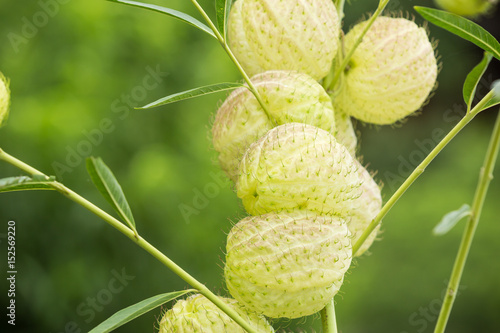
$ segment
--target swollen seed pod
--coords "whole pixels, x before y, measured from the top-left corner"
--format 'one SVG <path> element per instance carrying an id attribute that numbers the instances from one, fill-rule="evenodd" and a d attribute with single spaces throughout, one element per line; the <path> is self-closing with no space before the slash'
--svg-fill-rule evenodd
<path id="1" fill-rule="evenodd" d="M 243 333 L 247 332 L 209 300 L 200 294 L 189 296 L 186 300 L 180 300 L 169 310 L 162 317 L 159 324 L 159 333 L 193 333 L 197 332 L 212 333 L 228 332 L 237 333 Z M 237 303 L 237 301 L 232 299 L 224 298 L 223 300 L 232 308 L 244 319 L 254 327 L 256 331 L 266 333 L 275 331 L 263 316 L 252 313 Z"/>
<path id="2" fill-rule="evenodd" d="M 368 31 L 351 58 L 340 93 L 333 101 L 335 109 L 348 114 L 365 122 L 379 124 L 391 124 L 402 119 L 421 108 L 435 85 L 438 69 L 433 47 L 424 28 L 419 27 L 412 21 L 402 18 L 378 17 Z M 344 38 L 346 53 L 352 48 L 366 25 L 366 21 L 355 25 Z"/>
<path id="3" fill-rule="evenodd" d="M 0 71 L 0 126 L 2 126 L 5 121 L 8 117 L 10 102 L 10 93 L 8 81 L 3 75 Z"/>
<path id="4" fill-rule="evenodd" d="M 334 111 L 335 119 L 335 124 L 336 128 L 334 136 L 338 142 L 346 147 L 350 154 L 354 157 L 356 156 L 357 138 L 355 130 L 350 116 L 338 110 Z"/>
<path id="5" fill-rule="evenodd" d="M 333 135 L 326 131 L 310 125 L 295 123 L 291 123 L 275 127 L 250 147 L 244 156 L 240 165 L 240 175 L 236 186 L 237 194 L 241 199 L 246 210 L 252 215 L 258 215 L 274 211 L 305 209 L 321 214 L 332 214 L 348 217 L 352 212 L 352 201 L 358 199 L 362 194 L 361 186 L 363 181 L 359 174 L 358 168 L 362 168 L 349 153 L 345 147 L 337 142 Z"/>
<path id="6" fill-rule="evenodd" d="M 443 9 L 450 12 L 454 13 L 458 15 L 470 17 L 475 17 L 479 15 L 487 13 L 490 8 L 498 1 L 495 0 L 435 0 L 436 4 Z"/>
<path id="7" fill-rule="evenodd" d="M 336 216 L 318 216 L 314 213 L 303 211 L 295 211 L 290 213 L 271 213 L 260 216 L 250 216 L 237 223 L 228 235 L 226 251 L 225 277 L 227 286 L 232 296 L 250 309 L 273 318 L 283 317 L 296 318 L 316 313 L 324 307 L 338 291 L 342 284 L 344 275 L 351 263 L 352 251 L 349 232 L 344 220 Z"/>
<path id="8" fill-rule="evenodd" d="M 247 73 L 251 76 L 269 70 L 294 70 L 308 74 L 318 81 L 327 75 L 337 51 L 340 30 L 338 15 L 332 0 L 236 0 L 230 12 L 228 24 L 228 34 L 229 44 L 233 52 Z"/>
<path id="9" fill-rule="evenodd" d="M 356 161 L 359 165 L 358 169 L 358 173 L 363 182 L 360 188 L 362 192 L 361 196 L 356 200 L 352 201 L 352 207 L 351 214 L 347 219 L 348 226 L 351 233 L 351 241 L 354 247 L 354 245 L 371 222 L 378 214 L 381 210 L 382 206 L 381 190 L 368 171 L 364 168 Z M 377 227 L 364 242 L 363 244 L 353 256 L 360 256 L 372 245 L 380 229 L 380 223 Z"/>
<path id="10" fill-rule="evenodd" d="M 252 81 L 268 109 L 272 120 L 268 117 L 255 97 L 247 88 L 243 87 L 236 90 L 226 99 L 217 112 L 212 131 L 214 149 L 219 153 L 219 160 L 222 168 L 232 180 L 236 181 L 238 174 L 238 166 L 243 155 L 250 145 L 257 140 L 275 125 L 292 122 L 301 122 L 316 126 L 329 131 L 335 131 L 334 113 L 330 98 L 320 84 L 306 74 L 286 71 L 269 71 L 252 77 Z"/>

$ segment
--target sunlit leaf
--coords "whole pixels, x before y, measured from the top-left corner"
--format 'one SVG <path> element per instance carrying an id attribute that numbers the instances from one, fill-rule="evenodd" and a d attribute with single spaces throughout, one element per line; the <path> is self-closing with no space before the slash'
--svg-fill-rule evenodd
<path id="1" fill-rule="evenodd" d="M 485 72 L 492 58 L 491 54 L 486 52 L 481 62 L 473 68 L 471 72 L 468 74 L 463 87 L 463 96 L 464 100 L 467 105 L 469 110 L 471 109 L 473 100 L 475 96 L 476 89 L 478 84 Z"/>
<path id="2" fill-rule="evenodd" d="M 475 44 L 487 52 L 489 52 L 496 58 L 500 60 L 500 43 L 486 30 L 477 24 L 461 16 L 449 12 L 425 7 L 415 6 L 415 10 L 425 19 L 434 24 L 449 31 L 454 34 Z"/>
<path id="3" fill-rule="evenodd" d="M 207 26 L 198 20 L 189 15 L 179 11 L 164 7 L 156 5 L 133 1 L 125 0 L 107 0 L 109 1 L 146 9 L 162 13 L 180 20 L 193 26 L 207 33 L 213 37 L 216 38 L 216 37 L 212 30 Z"/>
<path id="4" fill-rule="evenodd" d="M 470 205 L 465 204 L 457 210 L 450 212 L 444 216 L 440 222 L 436 226 L 433 230 L 433 234 L 437 236 L 443 235 L 450 231 L 459 221 L 465 217 L 470 216 L 471 212 Z"/>
<path id="5" fill-rule="evenodd" d="M 19 191 L 28 190 L 53 190 L 54 188 L 47 183 L 54 181 L 56 177 L 51 177 L 48 179 L 44 176 L 31 178 L 26 176 L 20 176 L 18 177 L 12 177 L 0 179 L 0 193 L 3 192 Z"/>
<path id="6" fill-rule="evenodd" d="M 218 92 L 223 91 L 230 90 L 244 86 L 243 84 L 237 83 L 218 83 L 220 84 L 215 84 L 196 88 L 167 96 L 138 109 L 146 109 L 155 107 L 179 101 L 196 97 Z"/>
<path id="7" fill-rule="evenodd" d="M 100 158 L 89 157 L 86 162 L 87 170 L 94 184 L 100 192 L 113 207 L 119 215 L 129 226 L 137 235 L 135 222 L 129 205 L 126 199 L 122 189 L 111 170 L 107 166 Z"/>
<path id="8" fill-rule="evenodd" d="M 165 303 L 175 299 L 187 293 L 194 292 L 194 290 L 183 290 L 185 291 L 180 291 L 162 294 L 147 299 L 121 310 L 117 312 L 89 332 L 90 333 L 103 333 L 110 332 L 157 307 L 162 305 Z"/>

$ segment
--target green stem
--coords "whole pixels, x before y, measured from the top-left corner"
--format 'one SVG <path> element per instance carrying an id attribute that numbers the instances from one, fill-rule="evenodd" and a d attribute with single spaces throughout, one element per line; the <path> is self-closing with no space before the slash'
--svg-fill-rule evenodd
<path id="1" fill-rule="evenodd" d="M 196 0 L 190 0 L 203 17 L 206 22 L 214 33 L 217 39 L 231 60 L 235 65 L 240 73 L 247 84 L 249 89 L 255 97 L 263 109 L 269 120 L 274 121 L 268 109 L 254 85 L 244 70 L 241 65 L 232 52 L 224 37 L 220 34 L 217 28 L 204 10 L 199 4 Z"/>
<path id="2" fill-rule="evenodd" d="M 441 310 L 435 328 L 434 333 L 444 333 L 458 289 L 467 258 L 481 214 L 482 209 L 489 185 L 493 177 L 493 172 L 500 147 L 500 112 L 499 112 L 486 155 L 481 171 L 472 206 L 471 215 L 467 223 L 455 261 Z"/>
<path id="3" fill-rule="evenodd" d="M 419 165 L 415 169 L 405 181 L 391 197 L 382 208 L 380 212 L 364 231 L 353 247 L 353 255 L 357 252 L 364 242 L 398 200 L 414 182 L 425 170 L 426 168 L 431 162 L 452 139 L 476 116 L 491 99 L 494 95 L 494 91 L 490 91 L 470 112 L 465 115 L 462 119 L 439 143 Z"/>
<path id="4" fill-rule="evenodd" d="M 330 302 L 326 305 L 326 307 L 321 310 L 322 325 L 323 329 L 323 333 L 337 333 L 338 331 L 337 327 L 335 310 L 334 303 L 334 298 L 332 298 Z"/>
<path id="5" fill-rule="evenodd" d="M 377 9 L 369 19 L 367 24 L 362 32 L 348 53 L 343 59 L 341 64 L 335 70 L 335 74 L 332 79 L 329 75 L 325 81 L 324 86 L 327 87 L 327 90 L 333 90 L 340 76 L 344 71 L 357 48 L 362 41 L 363 38 L 373 24 L 376 19 L 382 12 L 388 4 L 389 0 L 381 0 L 378 5 Z"/>
<path id="6" fill-rule="evenodd" d="M 339 20 L 340 22 L 343 20 L 344 16 L 344 8 L 345 0 L 335 0 L 334 3 L 336 7 L 338 15 Z"/>
<path id="7" fill-rule="evenodd" d="M 143 238 L 137 235 L 130 229 L 118 220 L 62 184 L 62 183 L 55 181 L 46 183 L 69 199 L 79 204 L 99 217 L 130 239 L 139 246 L 145 250 L 171 270 L 200 293 L 210 300 L 248 332 L 255 333 L 258 332 L 254 329 L 245 321 L 231 308 L 205 286 L 193 277 Z M 49 179 L 49 177 L 36 169 L 8 154 L 0 148 L 0 159 L 18 168 L 31 175 L 41 175 Z"/>

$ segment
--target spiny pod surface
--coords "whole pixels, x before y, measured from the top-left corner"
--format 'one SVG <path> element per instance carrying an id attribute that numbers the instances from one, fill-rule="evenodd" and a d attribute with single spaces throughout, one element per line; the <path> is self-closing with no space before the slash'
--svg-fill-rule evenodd
<path id="1" fill-rule="evenodd" d="M 479 15 L 484 14 L 498 1 L 495 0 L 435 0 L 436 4 L 447 11 L 454 13 L 458 15 L 470 17 L 475 17 Z"/>
<path id="2" fill-rule="evenodd" d="M 333 135 L 326 131 L 310 125 L 295 123 L 291 123 L 275 127 L 250 147 L 243 158 L 240 167 L 240 174 L 237 184 L 237 195 L 242 199 L 245 209 L 252 215 L 258 215 L 274 211 L 302 209 L 313 211 L 319 214 L 334 214 L 342 216 L 349 216 L 352 212 L 352 200 L 358 200 L 362 193 L 361 187 L 363 180 L 360 176 L 358 168 L 362 168 L 349 153 L 345 147 L 337 142 Z"/>
<path id="3" fill-rule="evenodd" d="M 425 29 L 418 26 L 412 21 L 402 18 L 379 17 L 375 21 L 352 56 L 340 93 L 334 100 L 334 107 L 348 114 L 365 122 L 379 124 L 391 124 L 402 119 L 421 108 L 435 85 L 438 69 L 437 62 L 432 44 L 429 40 Z M 346 54 L 351 49 L 368 22 L 365 21 L 354 26 L 344 38 Z"/>
<path id="4" fill-rule="evenodd" d="M 7 80 L 0 71 L 0 127 L 4 123 L 8 116 L 9 111 L 10 99 L 10 94 L 9 85 Z"/>
<path id="5" fill-rule="evenodd" d="M 335 121 L 335 125 L 336 129 L 334 135 L 337 141 L 346 147 L 350 154 L 354 157 L 356 156 L 357 142 L 357 138 L 355 130 L 350 116 L 338 110 L 334 111 Z"/>
<path id="6" fill-rule="evenodd" d="M 200 294 L 189 296 L 186 300 L 180 300 L 169 310 L 164 314 L 159 324 L 159 333 L 200 333 L 198 332 L 211 333 L 229 332 L 234 333 L 243 333 L 247 332 L 209 300 Z M 272 327 L 263 316 L 252 313 L 237 303 L 235 299 L 224 298 L 223 300 L 245 320 L 259 332 L 267 333 L 275 332 Z"/>
<path id="7" fill-rule="evenodd" d="M 315 80 L 319 80 L 327 75 L 337 51 L 340 28 L 336 8 L 331 0 L 236 0 L 230 12 L 228 24 L 228 32 L 229 44 L 233 52 L 249 75 L 253 75 L 269 70 L 295 70 L 311 75 Z"/>
<path id="8" fill-rule="evenodd" d="M 232 180 L 236 181 L 238 174 L 238 166 L 244 153 L 252 143 L 256 141 L 276 124 L 282 124 L 292 122 L 298 122 L 305 123 L 319 127 L 329 131 L 334 131 L 335 127 L 334 113 L 330 98 L 320 84 L 306 74 L 287 71 L 270 71 L 256 75 L 251 79 L 254 84 L 269 112 L 271 118 L 270 120 L 253 94 L 245 87 L 240 88 L 231 93 L 218 110 L 212 129 L 212 133 L 214 148 L 219 154 L 219 160 L 222 167 Z"/>
<path id="9" fill-rule="evenodd" d="M 232 296 L 250 309 L 273 318 L 283 317 L 296 318 L 316 313 L 324 307 L 338 291 L 342 284 L 344 275 L 351 263 L 352 251 L 349 232 L 344 220 L 336 216 L 321 216 L 305 211 L 295 211 L 290 213 L 271 213 L 260 216 L 250 216 L 237 223 L 228 235 L 225 271 L 226 284 Z"/>
<path id="10" fill-rule="evenodd" d="M 359 165 L 358 170 L 359 176 L 362 178 L 363 182 L 360 188 L 362 193 L 359 199 L 352 201 L 351 215 L 347 218 L 348 226 L 351 233 L 351 241 L 353 245 L 355 244 L 371 222 L 378 214 L 381 210 L 382 206 L 381 190 L 368 171 L 364 168 L 356 161 Z M 380 223 L 374 231 L 373 231 L 354 255 L 359 256 L 366 252 L 375 240 L 380 228 Z"/>

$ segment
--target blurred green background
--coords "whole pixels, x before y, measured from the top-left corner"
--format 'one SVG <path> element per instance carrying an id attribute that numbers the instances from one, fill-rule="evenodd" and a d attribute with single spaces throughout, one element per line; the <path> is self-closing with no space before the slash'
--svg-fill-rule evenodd
<path id="1" fill-rule="evenodd" d="M 0 147 L 48 174 L 58 174 L 65 184 L 111 213 L 111 208 L 94 188 L 86 172 L 84 158 L 90 155 L 101 156 L 118 177 L 130 202 L 141 235 L 217 293 L 227 294 L 222 277 L 225 237 L 233 223 L 246 214 L 217 165 L 216 154 L 209 140 L 209 130 L 214 114 L 225 95 L 212 95 L 146 111 L 132 109 L 172 93 L 211 83 L 240 80 L 239 75 L 216 42 L 194 28 L 160 14 L 97 0 L 57 0 L 25 1 L 3 0 L 0 4 L 0 70 L 11 79 L 12 103 L 9 124 L 0 130 Z M 86 332 L 121 308 L 157 294 L 187 288 L 185 283 L 145 252 L 95 216 L 53 191 L 0 194 L 1 268 L 6 271 L 7 221 L 15 220 L 17 235 L 16 327 L 8 326 L 5 314 L 0 324 L 10 332 Z M 368 332 L 431 332 L 465 223 L 440 238 L 430 232 L 445 213 L 471 202 L 496 112 L 490 109 L 476 118 L 440 155 L 386 217 L 380 241 L 372 246 L 370 255 L 355 261 L 336 300 L 340 331 L 345 333 Z M 410 117 L 402 127 L 357 126 L 361 139 L 361 156 L 384 185 L 384 199 L 388 198 L 423 156 L 421 143 L 450 130 L 464 112 L 460 87 L 467 73 L 483 56 L 479 48 L 430 25 L 431 37 L 439 41 L 438 50 L 442 64 L 438 89 L 419 117 Z M 449 323 L 449 332 L 499 332 L 500 298 L 500 217 L 500 167 L 497 167 L 465 272 L 462 286 Z M 275 322 L 282 332 L 320 332 L 318 315 L 306 319 Z M 155 332 L 160 310 L 150 312 L 116 331 L 121 332 Z M 345 31 L 375 7 L 375 1 L 359 0 L 346 7 Z M 431 1 L 395 1 L 388 8 L 413 17 L 412 5 L 434 6 Z M 198 17 L 189 0 L 172 0 L 156 2 Z M 500 39 L 499 10 L 479 22 Z M 489 84 L 500 77 L 500 65 L 494 60 L 479 94 L 484 94 Z M 19 170 L 0 163 L 0 177 L 21 175 Z M 0 283 L 2 307 L 7 306 L 7 285 L 4 277 Z M 199 1 L 212 14 L 213 1 Z M 201 200 L 198 193 L 208 191 L 207 200 Z"/>

